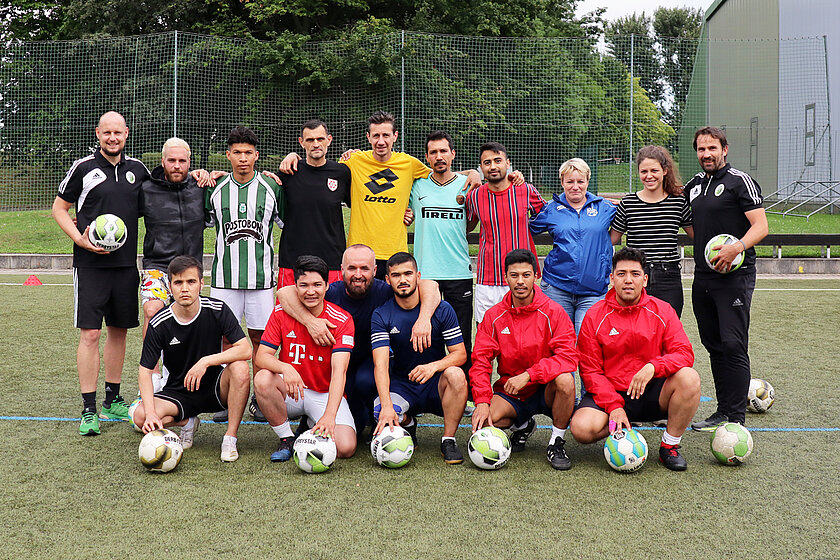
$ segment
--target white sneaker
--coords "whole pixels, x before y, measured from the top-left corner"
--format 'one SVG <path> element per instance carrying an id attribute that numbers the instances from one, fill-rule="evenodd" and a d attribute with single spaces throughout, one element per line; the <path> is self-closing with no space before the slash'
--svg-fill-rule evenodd
<path id="1" fill-rule="evenodd" d="M 220 457 L 223 462 L 235 462 L 239 457 L 235 438 L 224 436 L 221 448 L 221 453 Z"/>
<path id="2" fill-rule="evenodd" d="M 187 449 L 191 448 L 193 444 L 194 436 L 198 429 L 200 424 L 200 418 L 196 417 L 191 417 L 191 427 L 189 423 L 181 428 L 180 433 L 181 444 L 183 449 Z"/>

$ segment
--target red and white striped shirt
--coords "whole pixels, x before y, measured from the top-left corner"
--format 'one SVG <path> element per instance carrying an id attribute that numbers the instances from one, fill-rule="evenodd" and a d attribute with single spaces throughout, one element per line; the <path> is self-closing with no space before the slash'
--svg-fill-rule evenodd
<path id="1" fill-rule="evenodd" d="M 533 185 L 525 183 L 518 186 L 512 185 L 502 192 L 493 192 L 486 183 L 471 191 L 466 202 L 468 220 L 478 219 L 481 225 L 477 276 L 477 284 L 501 286 L 506 285 L 504 277 L 504 258 L 512 249 L 529 249 L 536 255 L 535 246 L 528 227 L 529 217 L 538 214 L 546 203 Z"/>

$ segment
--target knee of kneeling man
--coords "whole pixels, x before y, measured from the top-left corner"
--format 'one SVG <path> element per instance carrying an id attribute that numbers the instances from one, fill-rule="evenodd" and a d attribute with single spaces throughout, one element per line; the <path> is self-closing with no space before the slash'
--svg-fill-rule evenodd
<path id="1" fill-rule="evenodd" d="M 559 390 L 565 393 L 574 394 L 575 388 L 574 379 L 571 373 L 564 373 L 557 376 L 553 381 L 554 384 L 557 390 Z"/>

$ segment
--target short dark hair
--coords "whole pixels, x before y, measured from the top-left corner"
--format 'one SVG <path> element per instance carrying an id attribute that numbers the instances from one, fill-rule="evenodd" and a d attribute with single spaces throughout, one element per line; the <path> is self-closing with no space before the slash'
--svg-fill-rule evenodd
<path id="1" fill-rule="evenodd" d="M 382 110 L 378 110 L 371 115 L 368 120 L 368 131 L 370 131 L 370 126 L 378 124 L 391 123 L 393 132 L 397 132 L 396 121 L 394 117 L 391 113 Z"/>
<path id="2" fill-rule="evenodd" d="M 186 255 L 180 255 L 173 258 L 169 265 L 167 273 L 170 279 L 176 275 L 181 274 L 191 268 L 196 268 L 199 274 L 199 278 L 202 278 L 204 272 L 202 263 L 194 257 Z"/>
<path id="3" fill-rule="evenodd" d="M 398 252 L 393 255 L 387 260 L 386 265 L 386 271 L 390 272 L 390 269 L 395 266 L 409 262 L 413 264 L 414 269 L 417 270 L 418 268 L 416 260 L 410 253 L 404 252 Z"/>
<path id="4" fill-rule="evenodd" d="M 324 127 L 326 133 L 329 134 L 327 126 L 325 122 L 319 119 L 310 119 L 305 122 L 302 126 L 301 132 L 307 129 L 311 130 L 315 130 L 320 127 Z"/>
<path id="5" fill-rule="evenodd" d="M 327 265 L 324 260 L 317 256 L 311 255 L 301 255 L 296 259 L 293 271 L 293 277 L 295 282 L 307 272 L 314 272 L 320 275 L 323 279 L 325 283 L 329 283 L 329 270 Z"/>
<path id="6" fill-rule="evenodd" d="M 720 128 L 709 126 L 698 129 L 694 134 L 693 145 L 695 151 L 697 148 L 697 140 L 699 136 L 710 136 L 720 141 L 721 148 L 726 148 L 728 144 L 725 132 Z"/>
<path id="7" fill-rule="evenodd" d="M 497 153 L 502 153 L 507 159 L 507 150 L 505 146 L 498 142 L 486 142 L 480 146 L 479 151 L 479 159 L 485 151 L 491 151 Z"/>
<path id="8" fill-rule="evenodd" d="M 227 145 L 229 146 L 240 143 L 249 144 L 256 147 L 259 143 L 257 136 L 250 128 L 243 126 L 236 126 L 231 130 L 227 140 Z"/>
<path id="9" fill-rule="evenodd" d="M 618 262 L 623 261 L 629 261 L 638 262 L 644 270 L 646 263 L 645 253 L 641 250 L 629 247 L 623 247 L 623 248 L 614 253 L 612 260 L 612 269 L 614 271 Z"/>
<path id="10" fill-rule="evenodd" d="M 514 249 L 507 253 L 504 262 L 505 272 L 506 274 L 509 267 L 515 264 L 523 263 L 530 264 L 535 272 L 538 270 L 538 265 L 536 257 L 530 250 L 524 249 Z"/>
<path id="11" fill-rule="evenodd" d="M 454 150 L 454 144 L 452 138 L 449 133 L 441 130 L 437 130 L 428 134 L 425 144 L 426 150 L 428 153 L 428 147 L 430 142 L 432 141 L 447 140 L 450 150 Z"/>

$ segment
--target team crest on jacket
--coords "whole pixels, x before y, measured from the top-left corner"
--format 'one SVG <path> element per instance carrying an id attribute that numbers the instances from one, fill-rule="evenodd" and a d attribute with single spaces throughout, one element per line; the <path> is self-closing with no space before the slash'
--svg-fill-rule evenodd
<path id="1" fill-rule="evenodd" d="M 136 178 L 133 172 L 129 171 L 128 171 L 125 176 L 127 180 L 130 184 L 134 184 Z"/>
<path id="2" fill-rule="evenodd" d="M 262 243 L 265 237 L 263 230 L 263 224 L 255 220 L 244 219 L 240 219 L 224 223 L 223 228 L 224 239 L 226 244 L 230 245 L 244 239 L 252 238 L 258 243 Z"/>
<path id="3" fill-rule="evenodd" d="M 715 189 L 714 193 L 716 197 L 721 195 L 724 191 L 724 187 L 725 188 L 723 184 L 719 184 Z"/>
<path id="4" fill-rule="evenodd" d="M 598 209 L 594 207 L 591 206 L 586 209 L 587 216 L 593 217 L 598 215 Z"/>
<path id="5" fill-rule="evenodd" d="M 330 191 L 335 191 L 338 187 L 338 182 L 337 180 L 332 178 L 328 178 L 327 181 L 327 186 Z"/>

